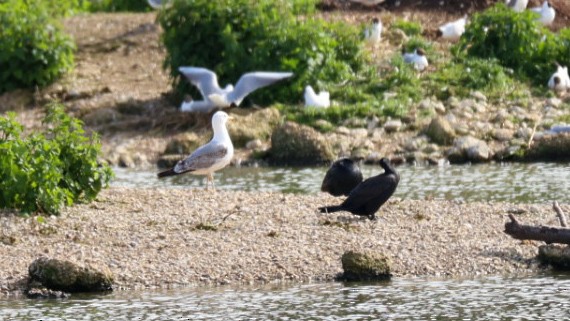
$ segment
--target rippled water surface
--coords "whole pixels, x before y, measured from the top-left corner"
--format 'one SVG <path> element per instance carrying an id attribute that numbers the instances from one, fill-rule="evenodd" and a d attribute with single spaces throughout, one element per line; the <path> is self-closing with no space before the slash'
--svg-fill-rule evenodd
<path id="1" fill-rule="evenodd" d="M 556 200 L 563 202 L 569 202 L 570 178 L 570 163 L 510 163 L 500 164 L 435 166 L 413 166 L 409 165 L 397 167 L 401 175 L 401 181 L 394 196 L 409 199 L 423 199 L 427 197 L 446 199 L 456 199 L 469 201 L 486 200 L 517 202 L 549 202 Z M 255 191 L 253 190 L 304 193 L 318 193 L 327 167 L 291 168 L 253 168 L 249 167 L 235 168 L 231 167 L 216 173 L 215 180 L 217 188 L 221 189 Z M 184 175 L 158 180 L 155 172 L 134 171 L 116 168 L 117 176 L 113 184 L 123 186 L 154 186 L 184 188 L 203 186 L 202 176 Z M 362 170 L 365 178 L 383 172 L 379 166 L 366 166 Z"/>
<path id="2" fill-rule="evenodd" d="M 415 279 L 396 279 L 388 283 L 370 284 L 321 283 L 283 286 L 194 288 L 148 292 L 120 292 L 105 296 L 78 298 L 63 300 L 18 300 L 0 301 L 0 320 L 213 320 L 566 320 L 570 315 L 570 275 L 542 275 L 533 277 L 517 278 L 489 277 L 478 279 L 453 279 L 437 280 Z"/>

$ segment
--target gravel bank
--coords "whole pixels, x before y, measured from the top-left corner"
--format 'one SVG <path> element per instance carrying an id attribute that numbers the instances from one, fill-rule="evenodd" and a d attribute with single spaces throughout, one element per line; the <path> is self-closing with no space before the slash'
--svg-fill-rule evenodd
<path id="1" fill-rule="evenodd" d="M 22 218 L 0 211 L 0 288 L 2 293 L 9 293 L 15 282 L 26 276 L 28 265 L 40 255 L 69 260 L 82 264 L 107 266 L 115 276 L 117 288 L 165 287 L 195 284 L 255 283 L 279 280 L 289 281 L 332 280 L 341 270 L 340 257 L 346 250 L 375 249 L 391 257 L 394 276 L 459 276 L 493 274 L 531 273 L 540 269 L 533 259 L 537 252 L 536 243 L 513 240 L 502 232 L 508 210 L 521 211 L 520 220 L 526 223 L 555 223 L 555 217 L 549 205 L 528 205 L 497 203 L 466 203 L 438 200 L 417 201 L 392 199 L 382 208 L 375 222 L 345 213 L 326 215 L 317 213 L 317 206 L 336 203 L 340 200 L 329 196 L 219 191 L 212 193 L 201 190 L 111 188 L 101 193 L 96 202 L 66 209 L 60 217 L 48 217 L 44 223 L 38 223 L 36 218 Z"/>

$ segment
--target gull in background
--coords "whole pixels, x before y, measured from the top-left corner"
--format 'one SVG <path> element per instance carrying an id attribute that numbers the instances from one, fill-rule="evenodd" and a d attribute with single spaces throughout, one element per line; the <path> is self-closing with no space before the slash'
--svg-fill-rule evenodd
<path id="1" fill-rule="evenodd" d="M 317 107 L 328 108 L 330 105 L 330 95 L 328 91 L 322 91 L 316 94 L 313 88 L 309 84 L 305 88 L 304 95 L 305 105 L 306 107 L 310 106 Z"/>
<path id="2" fill-rule="evenodd" d="M 218 111 L 212 116 L 213 137 L 211 141 L 195 150 L 192 154 L 180 161 L 171 169 L 158 173 L 159 178 L 170 176 L 179 175 L 188 172 L 195 175 L 206 175 L 207 180 L 206 189 L 210 181 L 215 191 L 213 173 L 227 166 L 230 162 L 234 153 L 234 149 L 226 125 L 229 118 L 228 114 L 222 111 Z"/>
<path id="3" fill-rule="evenodd" d="M 506 0 L 507 5 L 511 8 L 516 12 L 521 12 L 525 10 L 528 4 L 528 0 Z"/>
<path id="4" fill-rule="evenodd" d="M 365 29 L 365 38 L 372 43 L 377 43 L 381 40 L 381 36 L 383 28 L 382 22 L 377 18 L 375 16 L 372 20 L 372 25 Z"/>
<path id="5" fill-rule="evenodd" d="M 467 17 L 465 16 L 455 21 L 449 22 L 439 27 L 438 31 L 438 35 L 443 39 L 447 40 L 454 41 L 458 40 L 465 31 L 465 26 L 467 21 Z"/>
<path id="6" fill-rule="evenodd" d="M 556 15 L 556 11 L 555 10 L 550 4 L 548 1 L 544 1 L 541 7 L 536 7 L 529 9 L 538 14 L 540 15 L 540 17 L 536 19 L 543 24 L 543 25 L 548 26 L 552 24 L 554 20 Z"/>
<path id="7" fill-rule="evenodd" d="M 258 89 L 272 84 L 278 81 L 291 77 L 294 74 L 290 72 L 251 72 L 242 75 L 234 88 L 231 84 L 222 89 L 218 84 L 217 75 L 212 71 L 205 68 L 195 67 L 180 67 L 179 70 L 192 84 L 198 88 L 204 100 L 200 101 L 188 100 L 182 103 L 181 108 L 182 111 L 196 112 L 209 112 L 217 108 L 226 108 L 234 105 L 238 106 L 248 94 Z"/>
<path id="8" fill-rule="evenodd" d="M 147 0 L 147 2 L 152 8 L 157 10 L 162 8 L 163 6 L 167 4 L 168 2 L 168 1 L 162 0 Z M 163 3 L 166 2 L 167 2 L 167 3 Z"/>
<path id="9" fill-rule="evenodd" d="M 403 48 L 402 51 L 404 62 L 413 64 L 414 68 L 419 71 L 423 71 L 428 65 L 428 61 L 424 51 L 422 48 L 417 48 L 411 53 L 407 53 L 405 52 L 405 48 Z"/>
<path id="10" fill-rule="evenodd" d="M 564 66 L 557 65 L 557 70 L 550 78 L 548 82 L 548 87 L 553 90 L 557 92 L 563 92 L 570 89 L 570 77 L 568 72 L 568 68 Z"/>

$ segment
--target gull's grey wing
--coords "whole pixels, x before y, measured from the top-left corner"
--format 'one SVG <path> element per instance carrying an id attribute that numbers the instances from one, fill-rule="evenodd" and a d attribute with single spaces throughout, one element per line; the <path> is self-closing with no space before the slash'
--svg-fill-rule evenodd
<path id="1" fill-rule="evenodd" d="M 195 86 L 198 88 L 205 100 L 209 98 L 207 97 L 212 94 L 218 94 L 222 92 L 222 90 L 219 86 L 216 74 L 210 70 L 205 68 L 193 67 L 179 67 L 179 71 Z"/>
<path id="2" fill-rule="evenodd" d="M 250 72 L 252 73 L 247 73 L 241 76 L 234 89 L 227 97 L 229 102 L 234 102 L 238 104 L 249 94 L 254 91 L 258 89 L 272 84 L 283 79 L 291 77 L 294 74 L 290 72 Z"/>
<path id="3" fill-rule="evenodd" d="M 174 170 L 177 173 L 181 173 L 189 171 L 193 171 L 210 168 L 211 167 L 222 158 L 227 155 L 228 151 L 227 147 L 222 144 L 209 142 L 208 144 L 202 146 L 196 150 L 190 155 L 186 158 L 180 161 L 175 165 Z"/>

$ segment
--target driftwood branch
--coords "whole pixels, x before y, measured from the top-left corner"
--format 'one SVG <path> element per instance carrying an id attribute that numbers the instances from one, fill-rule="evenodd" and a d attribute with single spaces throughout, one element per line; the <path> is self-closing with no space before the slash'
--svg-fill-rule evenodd
<path id="1" fill-rule="evenodd" d="M 570 244 L 570 229 L 565 227 L 539 226 L 526 225 L 520 224 L 512 214 L 509 214 L 510 222 L 505 223 L 505 233 L 516 239 L 525 240 L 534 240 L 543 241 L 547 243 L 553 243 Z"/>
<path id="2" fill-rule="evenodd" d="M 553 208 L 556 212 L 559 220 L 562 227 L 568 227 L 564 213 L 560 207 L 557 201 L 554 201 L 553 204 Z"/>

